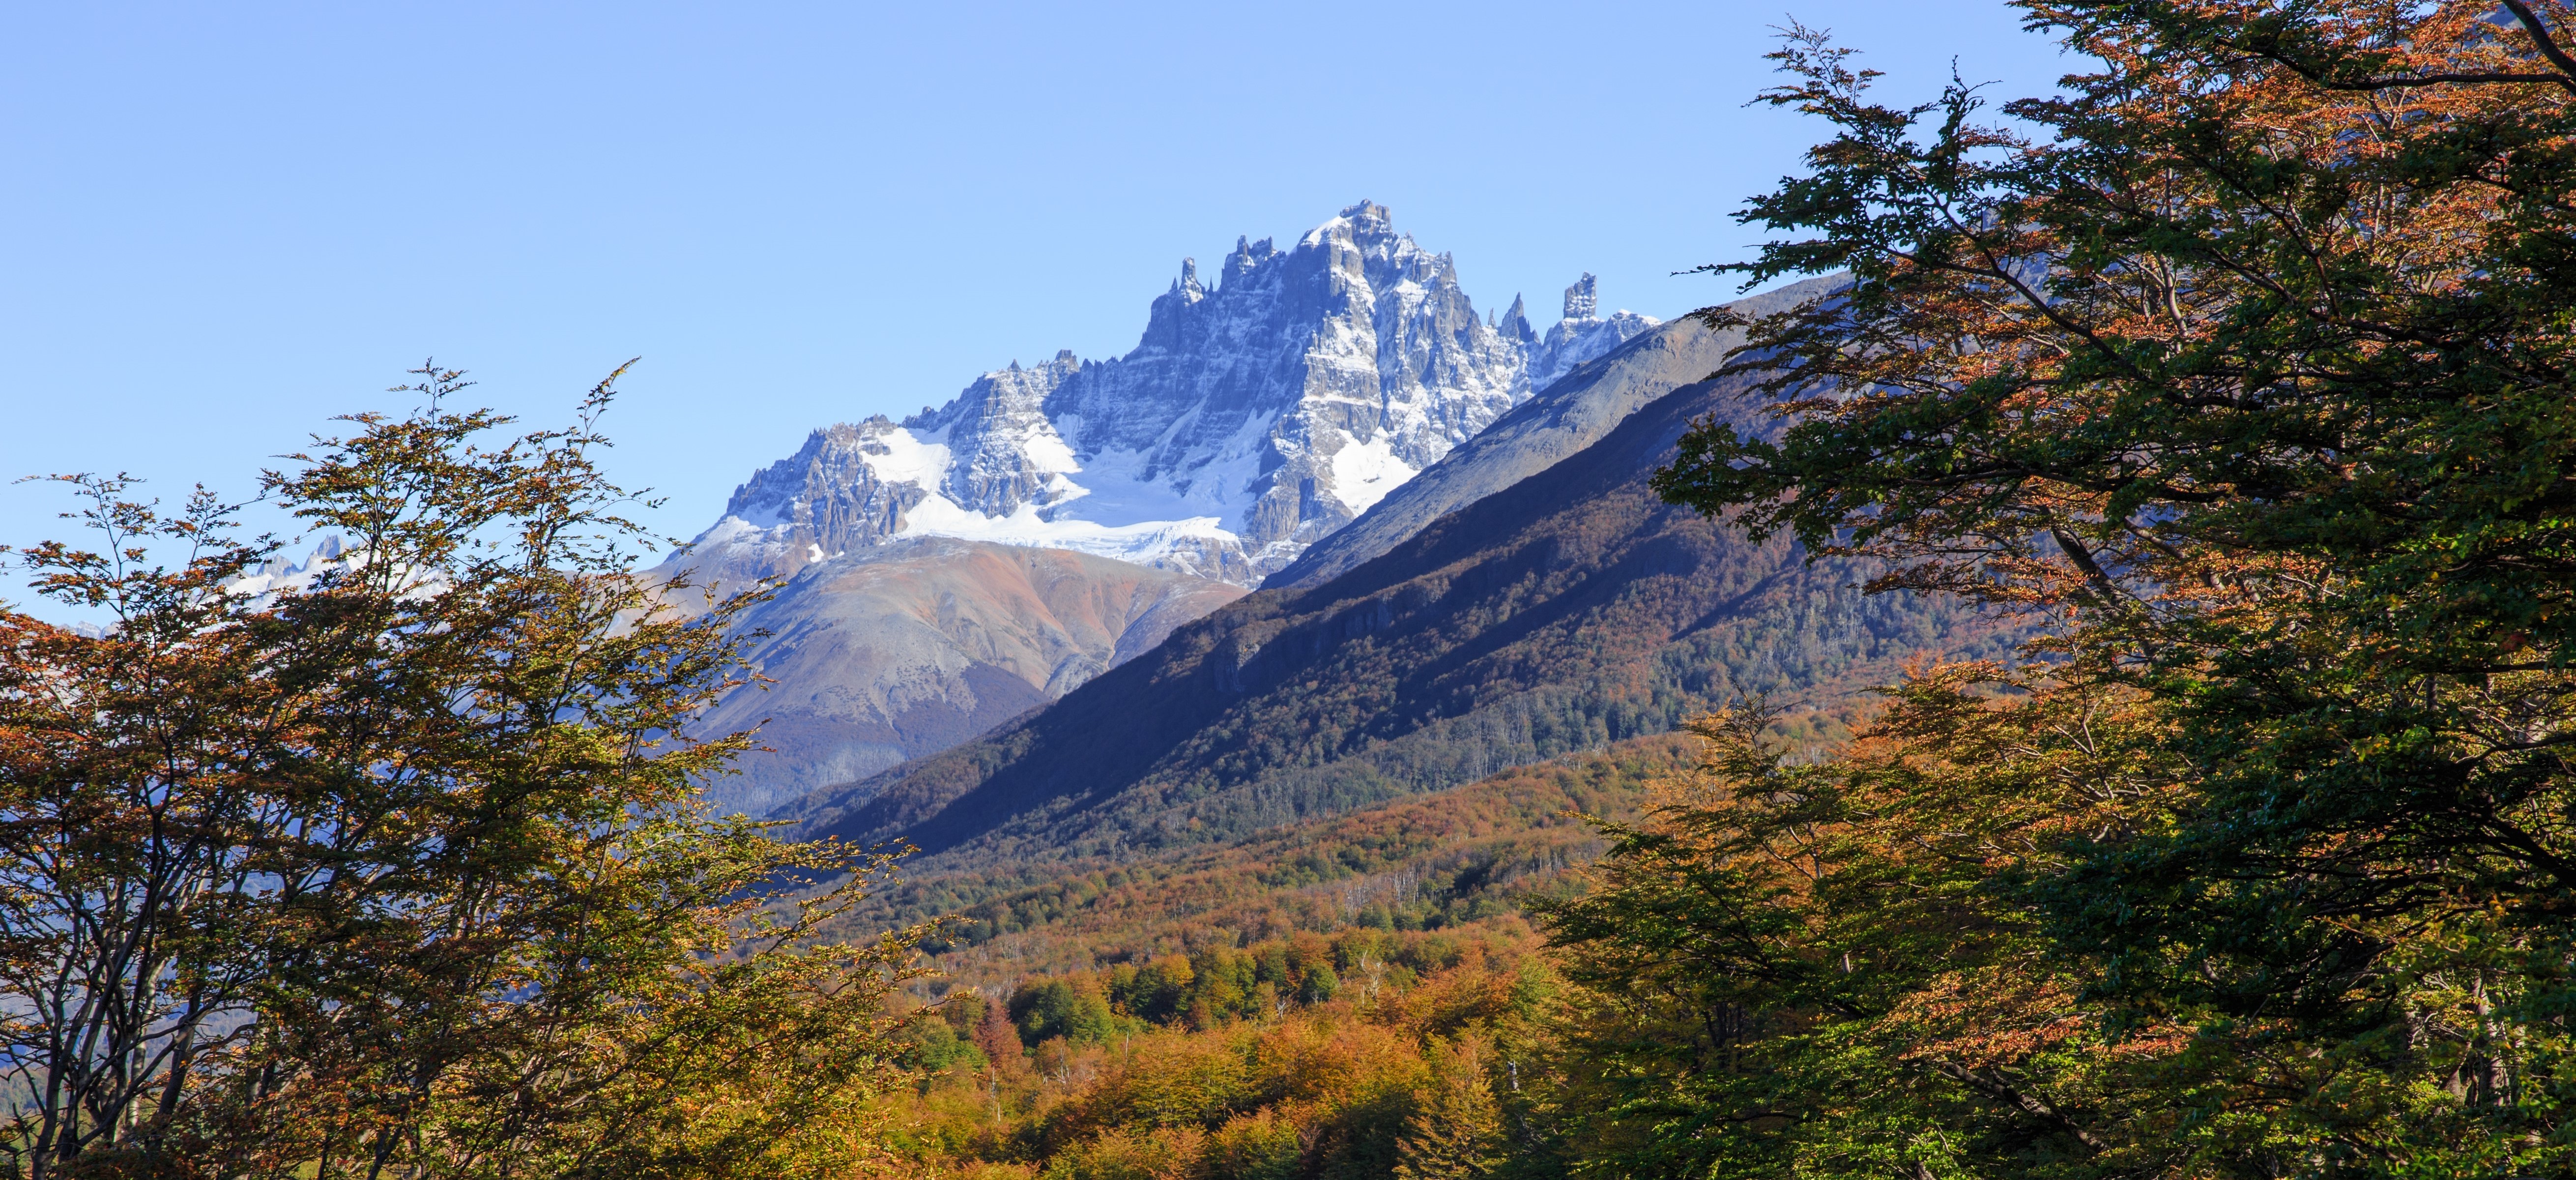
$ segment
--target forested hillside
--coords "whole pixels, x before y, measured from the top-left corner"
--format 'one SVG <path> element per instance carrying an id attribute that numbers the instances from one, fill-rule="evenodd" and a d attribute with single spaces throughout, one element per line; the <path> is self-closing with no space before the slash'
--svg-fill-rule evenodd
<path id="1" fill-rule="evenodd" d="M 953 984 L 1005 989 L 1022 974 L 1066 971 L 1236 940 L 1249 942 L 1346 927 L 1440 931 L 1517 913 L 1526 892 L 1562 887 L 1561 874 L 1593 858 L 1605 844 L 1583 816 L 1633 816 L 1646 782 L 1693 764 L 1697 740 L 1680 733 L 1617 742 L 1608 749 L 1510 770 L 1472 784 L 1261 832 L 1226 844 L 1177 848 L 1156 856 L 1047 865 L 1037 885 L 1023 869 L 1002 864 L 896 884 L 847 917 L 850 925 L 884 927 L 948 914 L 952 921 L 926 946 Z"/>
<path id="2" fill-rule="evenodd" d="M 1646 483 L 1692 420 L 1708 413 L 1744 414 L 1737 383 L 1698 383 L 1655 401 L 1590 448 L 1443 519 L 1385 555 L 1315 589 L 1259 592 L 1175 633 L 1160 647 L 994 735 L 851 786 L 818 792 L 786 812 L 812 833 L 869 842 L 903 838 L 925 850 L 930 871 L 1005 863 L 1025 868 L 1227 839 L 1283 823 L 1474 780 L 1498 769 L 1676 728 L 1684 718 L 1745 694 L 1768 694 L 1794 707 L 1807 730 L 1832 737 L 1852 718 L 1858 688 L 1890 680 L 1908 659 L 2002 653 L 2008 637 L 1973 614 L 1936 597 L 1863 595 L 1864 567 L 1841 561 L 1808 562 L 1794 543 L 1749 544 L 1694 512 L 1661 502 Z"/>
<path id="3" fill-rule="evenodd" d="M 1537 1085 L 1551 1066 L 1544 1023 L 1563 995 L 1526 908 L 1532 899 L 1581 893 L 1585 868 L 1609 846 L 1590 817 L 1632 818 L 1664 781 L 1696 765 L 1700 739 L 1675 733 L 1621 742 L 1607 751 L 1511 770 L 1472 784 L 1272 831 L 1229 845 L 1065 872 L 1040 887 L 996 888 L 1010 874 L 954 875 L 929 888 L 898 888 L 850 919 L 865 926 L 908 912 L 958 912 L 944 936 L 925 945 L 943 978 L 915 985 L 938 1008 L 909 1030 L 914 1085 L 879 1102 L 897 1157 L 935 1172 L 1068 1175 L 1383 1176 L 1399 1161 L 1408 1129 L 1440 1098 L 1472 1101 L 1465 1086 L 1489 1068 Z M 1524 1120 L 1536 1112 L 1517 1090 L 1502 1105 Z"/>

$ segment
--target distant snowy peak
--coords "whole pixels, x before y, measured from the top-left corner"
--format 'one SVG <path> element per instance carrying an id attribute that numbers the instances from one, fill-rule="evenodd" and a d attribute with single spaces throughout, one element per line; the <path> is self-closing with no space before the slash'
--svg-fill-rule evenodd
<path id="1" fill-rule="evenodd" d="M 366 564 L 365 554 L 348 548 L 340 534 L 327 534 L 320 539 L 313 550 L 300 562 L 280 555 L 220 583 L 222 589 L 232 595 L 264 601 L 275 595 L 302 593 L 328 575 L 354 573 Z"/>
<path id="2" fill-rule="evenodd" d="M 1240 238 L 1206 286 L 1193 259 L 1151 307 L 1137 347 L 1114 361 L 1082 361 L 1067 350 L 1044 363 L 986 373 L 947 403 L 897 423 L 881 418 L 816 431 L 796 455 L 759 472 L 736 493 L 724 519 L 699 539 L 692 564 L 720 578 L 788 575 L 804 565 L 905 536 L 944 536 L 1071 549 L 1251 585 L 1360 513 L 1548 383 L 1657 323 L 1626 311 L 1598 319 L 1595 280 L 1588 274 L 1567 292 L 1565 320 L 1540 337 L 1517 302 L 1503 319 L 1479 318 L 1459 283 L 1456 262 L 1395 230 L 1388 209 L 1364 200 L 1311 230 L 1286 249 Z"/>
<path id="3" fill-rule="evenodd" d="M 1659 319 L 1620 309 L 1607 318 L 1597 318 L 1597 279 L 1587 272 L 1576 283 L 1565 290 L 1562 319 L 1531 347 L 1528 368 L 1529 386 L 1534 392 L 1546 389 L 1581 364 L 1607 354 L 1628 340 L 1659 325 Z"/>
<path id="4" fill-rule="evenodd" d="M 280 555 L 218 583 L 219 589 L 232 596 L 247 599 L 253 609 L 269 609 L 282 598 L 312 592 L 327 579 L 350 579 L 376 562 L 368 548 L 350 546 L 339 533 L 322 536 L 311 551 L 299 562 Z M 447 584 L 446 574 L 437 570 L 414 567 L 389 571 L 400 575 L 403 596 L 411 599 L 440 593 Z"/>
<path id="5" fill-rule="evenodd" d="M 1084 521 L 1048 521 L 1040 508 L 1084 493 L 1064 478 L 1070 454 L 1045 420 L 1015 433 L 1006 405 L 1018 393 L 1009 377 L 1043 370 L 1015 370 L 989 375 L 968 390 L 992 395 L 981 402 L 962 396 L 925 428 L 894 423 L 881 416 L 814 431 L 797 454 L 757 473 L 734 493 L 723 519 L 696 540 L 691 558 L 702 579 L 736 582 L 791 575 L 804 566 L 905 537 L 942 536 L 1069 549 L 1199 576 L 1242 582 L 1251 576 L 1238 542 L 1211 517 L 1135 522 L 1117 528 Z M 1022 445 L 995 444 L 1016 437 Z"/>

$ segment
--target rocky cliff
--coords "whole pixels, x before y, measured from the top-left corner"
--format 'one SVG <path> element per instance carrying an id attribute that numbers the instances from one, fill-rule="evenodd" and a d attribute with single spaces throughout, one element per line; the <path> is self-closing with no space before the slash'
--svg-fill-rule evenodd
<path id="1" fill-rule="evenodd" d="M 1549 381 L 1655 327 L 1656 320 L 1626 311 L 1599 317 L 1595 281 L 1588 274 L 1566 293 L 1565 318 L 1541 335 L 1516 303 L 1506 317 L 1478 317 L 1452 259 L 1395 230 L 1387 208 L 1362 201 L 1283 248 L 1241 239 L 1205 281 L 1193 260 L 1150 307 L 1138 346 L 1118 359 L 1087 362 L 1066 351 L 1036 366 L 1011 365 L 978 378 L 950 401 L 897 422 L 883 417 L 816 430 L 796 454 L 754 475 L 696 544 L 695 565 L 723 577 L 790 576 L 807 564 L 905 537 L 936 536 L 1069 549 L 1246 586 L 1279 569 L 1531 396 L 1534 374 Z"/>
<path id="2" fill-rule="evenodd" d="M 1476 779 L 1499 769 L 1676 727 L 1684 718 L 1750 693 L 1802 709 L 1819 738 L 1857 714 L 1861 689 L 1894 679 L 1904 661 L 1929 654 L 2001 656 L 2012 639 L 1965 607 L 1906 595 L 1864 596 L 1856 586 L 1871 571 L 1840 561 L 1810 562 L 1784 538 L 1758 546 L 1654 495 L 1647 482 L 1689 423 L 1705 414 L 1750 415 L 1740 381 L 1684 384 L 1636 411 L 1586 448 L 1436 521 L 1378 556 L 1314 586 L 1262 591 L 1176 630 L 1164 644 L 1043 709 L 962 746 L 861 781 L 812 793 L 781 812 L 815 834 L 912 841 L 930 854 L 916 872 L 1134 854 L 1233 838 L 1265 827 Z"/>
<path id="3" fill-rule="evenodd" d="M 1541 391 L 1387 496 L 1357 520 L 1304 550 L 1292 564 L 1268 576 L 1265 589 L 1318 585 L 1392 549 L 1441 517 L 1539 472 L 1593 444 L 1642 407 L 1683 386 L 1708 378 L 1743 340 L 1741 329 L 1711 330 L 1694 317 L 1644 329 L 1596 357 L 1565 366 Z M 1804 281 L 1729 304 L 1727 309 L 1749 317 L 1774 313 L 1837 287 L 1839 277 Z M 1591 277 L 1568 293 L 1569 324 L 1578 308 L 1588 310 Z M 1594 321 L 1596 331 L 1608 328 L 1607 321 Z M 1568 342 L 1580 341 L 1579 333 L 1566 333 Z"/>

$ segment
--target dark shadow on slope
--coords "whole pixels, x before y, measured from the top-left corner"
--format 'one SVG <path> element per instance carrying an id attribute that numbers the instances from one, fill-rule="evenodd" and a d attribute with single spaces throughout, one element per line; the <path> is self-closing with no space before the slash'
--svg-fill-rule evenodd
<path id="1" fill-rule="evenodd" d="M 818 792 L 784 814 L 806 820 L 808 833 L 874 841 L 901 837 L 959 864 L 1091 855 L 1226 839 L 1280 818 L 1338 810 L 1673 726 L 1684 716 L 1753 689 L 1842 701 L 1922 649 L 1991 654 L 2001 647 L 1964 608 L 1909 598 L 1865 603 L 1850 589 L 1857 572 L 1836 562 L 1810 565 L 1786 542 L 1754 546 L 1654 497 L 1644 481 L 1695 417 L 1743 410 L 1723 389 L 1701 383 L 1660 398 L 1593 445 L 1539 474 L 1442 518 L 1410 540 L 1316 588 L 1258 593 L 1178 630 L 1159 648 L 983 739 L 849 786 Z"/>

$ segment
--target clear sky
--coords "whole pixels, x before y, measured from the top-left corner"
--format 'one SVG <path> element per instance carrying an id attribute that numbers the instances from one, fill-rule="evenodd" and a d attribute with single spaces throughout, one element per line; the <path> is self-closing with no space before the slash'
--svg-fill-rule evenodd
<path id="1" fill-rule="evenodd" d="M 1952 68 L 2007 95 L 2041 90 L 2070 63 L 1988 0 L 1628 4 L 1210 4 L 1083 6 L 796 4 L 49 4 L 0 4 L 0 475 L 127 469 L 174 499 L 194 480 L 245 493 L 257 468 L 342 412 L 407 405 L 381 391 L 426 356 L 473 371 L 477 400 L 557 423 L 586 385 L 628 356 L 642 357 L 610 419 L 616 476 L 671 496 L 655 525 L 685 536 L 712 522 L 733 485 L 825 423 L 943 402 L 981 371 L 1071 348 L 1095 359 L 1126 352 L 1185 254 L 1213 266 L 1240 234 L 1290 239 L 1352 202 L 1376 199 L 1428 249 L 1451 251 L 1480 309 L 1525 293 L 1542 329 L 1579 272 L 1599 274 L 1603 303 L 1665 317 L 1730 296 L 1728 285 L 1672 271 L 1744 256 L 1754 236 L 1726 215 L 1788 170 L 1817 128 L 1744 102 L 1768 83 L 1769 27 L 1791 13 L 1861 49 L 1894 98 L 1929 98 Z M 0 484 L 0 545 L 59 533 L 53 489 Z"/>

